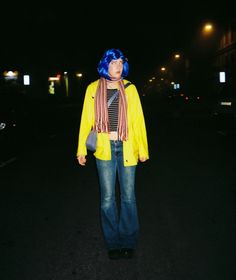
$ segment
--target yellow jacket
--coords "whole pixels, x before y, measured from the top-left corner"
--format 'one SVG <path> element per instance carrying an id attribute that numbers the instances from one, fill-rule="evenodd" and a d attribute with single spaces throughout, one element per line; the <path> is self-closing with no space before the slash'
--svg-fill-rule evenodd
<path id="1" fill-rule="evenodd" d="M 133 83 L 125 89 L 125 93 L 127 98 L 128 137 L 128 140 L 123 142 L 124 166 L 128 166 L 137 165 L 139 157 L 144 157 L 149 158 L 149 157 L 146 128 L 145 123 L 143 112 L 138 92 L 135 85 Z M 81 117 L 78 141 L 77 155 L 87 155 L 86 143 L 86 139 L 90 131 L 94 124 L 95 118 L 94 102 L 99 79 L 88 85 L 86 90 L 85 95 Z M 111 152 L 109 134 L 107 133 L 98 133 L 97 140 L 97 147 L 94 156 L 99 159 L 104 160 L 111 160 Z M 125 85 L 129 80 L 124 80 Z"/>

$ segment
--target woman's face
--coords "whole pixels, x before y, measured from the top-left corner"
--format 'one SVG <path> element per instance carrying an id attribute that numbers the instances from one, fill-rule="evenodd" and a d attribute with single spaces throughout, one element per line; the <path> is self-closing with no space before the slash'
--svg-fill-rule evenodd
<path id="1" fill-rule="evenodd" d="M 112 60 L 109 64 L 108 71 L 108 73 L 112 80 L 115 80 L 120 79 L 123 71 L 123 60 L 120 58 L 116 60 Z"/>

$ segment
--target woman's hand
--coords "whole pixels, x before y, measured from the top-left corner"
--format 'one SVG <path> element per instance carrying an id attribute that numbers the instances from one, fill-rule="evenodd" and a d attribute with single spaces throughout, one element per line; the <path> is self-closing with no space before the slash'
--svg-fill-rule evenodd
<path id="1" fill-rule="evenodd" d="M 81 155 L 77 156 L 77 159 L 80 165 L 85 166 L 86 162 L 86 158 L 85 155 Z"/>
<path id="2" fill-rule="evenodd" d="M 147 157 L 139 157 L 139 161 L 141 162 L 145 162 L 147 159 Z"/>

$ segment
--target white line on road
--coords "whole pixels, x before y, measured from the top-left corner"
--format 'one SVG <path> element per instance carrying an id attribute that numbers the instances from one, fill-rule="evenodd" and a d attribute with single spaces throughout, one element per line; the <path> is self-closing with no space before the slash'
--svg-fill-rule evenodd
<path id="1" fill-rule="evenodd" d="M 15 157 L 12 158 L 8 159 L 7 161 L 3 162 L 0 163 L 0 168 L 4 167 L 12 163 L 18 159 Z"/>

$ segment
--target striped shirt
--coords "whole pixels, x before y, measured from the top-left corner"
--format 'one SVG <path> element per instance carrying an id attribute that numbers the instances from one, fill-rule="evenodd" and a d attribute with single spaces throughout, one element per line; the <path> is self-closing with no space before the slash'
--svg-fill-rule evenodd
<path id="1" fill-rule="evenodd" d="M 119 94 L 113 101 L 109 107 L 108 109 L 109 125 L 110 131 L 117 131 L 118 123 L 118 114 L 119 98 Z M 117 89 L 107 89 L 107 102 L 117 91 Z"/>

